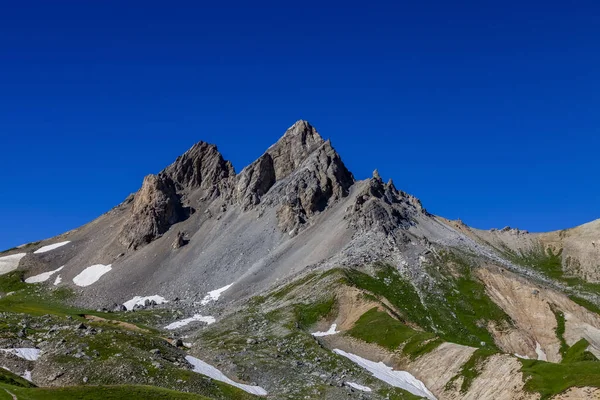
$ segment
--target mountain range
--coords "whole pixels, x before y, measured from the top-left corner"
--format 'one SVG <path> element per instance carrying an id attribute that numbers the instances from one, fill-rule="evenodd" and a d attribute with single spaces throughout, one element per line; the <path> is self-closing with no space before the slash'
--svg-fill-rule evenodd
<path id="1" fill-rule="evenodd" d="M 600 399 L 600 220 L 557 232 L 533 233 L 513 228 L 481 230 L 429 213 L 417 198 L 397 188 L 392 180 L 384 182 L 376 170 L 370 179 L 356 180 L 334 148 L 307 121 L 298 121 L 256 160 L 238 173 L 213 144 L 198 142 L 158 174 L 145 176 L 140 188 L 113 209 L 84 226 L 44 241 L 26 244 L 0 253 L 0 346 L 0 386 L 13 398 L 79 398 L 77 393 L 115 392 L 114 398 L 204 398 L 340 399 L 345 398 L 394 399 Z"/>

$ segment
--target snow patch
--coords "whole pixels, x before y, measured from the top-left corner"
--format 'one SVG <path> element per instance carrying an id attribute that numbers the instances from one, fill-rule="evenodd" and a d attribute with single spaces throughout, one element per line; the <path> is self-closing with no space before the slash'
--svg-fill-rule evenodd
<path id="1" fill-rule="evenodd" d="M 396 371 L 386 365 L 382 362 L 377 363 L 363 358 L 353 354 L 345 352 L 339 349 L 332 350 L 337 354 L 344 356 L 363 368 L 367 369 L 375 377 L 395 387 L 401 388 L 417 396 L 425 397 L 430 400 L 437 400 L 433 394 L 427 388 L 422 382 L 406 371 Z"/>
<path id="2" fill-rule="evenodd" d="M 25 280 L 26 283 L 39 283 L 47 281 L 51 276 L 57 272 L 61 271 L 64 267 L 65 266 L 61 266 L 61 267 L 55 270 L 47 272 L 34 276 L 30 277 L 26 279 Z"/>
<path id="3" fill-rule="evenodd" d="M 21 377 L 29 381 L 30 382 L 32 382 L 32 378 L 31 371 L 28 370 L 27 369 Z"/>
<path id="4" fill-rule="evenodd" d="M 153 301 L 157 304 L 161 304 L 169 302 L 164 298 L 162 296 L 156 295 L 152 295 L 154 296 L 146 296 L 144 297 L 140 296 L 136 296 L 130 300 L 129 300 L 123 304 L 126 308 L 128 310 L 133 310 L 136 305 L 139 305 L 144 306 L 147 299 L 149 301 Z"/>
<path id="5" fill-rule="evenodd" d="M 192 356 L 185 356 L 186 360 L 194 367 L 193 371 L 207 376 L 218 381 L 220 381 L 236 387 L 245 391 L 251 394 L 262 396 L 266 396 L 267 393 L 262 387 L 243 384 L 241 384 L 230 379 L 219 370 L 212 366 L 199 359 Z"/>
<path id="6" fill-rule="evenodd" d="M 32 361 L 36 361 L 39 357 L 40 353 L 40 349 L 30 348 L 12 348 L 10 349 L 0 349 L 1 352 L 9 353 L 26 360 Z"/>
<path id="7" fill-rule="evenodd" d="M 63 246 L 71 242 L 69 241 L 62 241 L 64 242 L 60 242 L 44 246 L 35 251 L 34 250 L 34 254 L 44 253 L 55 249 Z"/>
<path id="8" fill-rule="evenodd" d="M 60 275 L 58 275 L 55 280 L 54 282 L 54 286 L 55 286 L 59 285 L 62 281 L 62 279 Z"/>
<path id="9" fill-rule="evenodd" d="M 543 361 L 547 361 L 547 356 L 545 352 L 543 350 L 540 344 L 536 340 L 536 348 L 535 350 L 538 357 L 537 359 Z"/>
<path id="10" fill-rule="evenodd" d="M 322 332 L 316 332 L 312 333 L 312 336 L 316 337 L 320 337 L 324 336 L 333 335 L 341 332 L 336 330 L 337 326 L 337 324 L 333 323 L 335 324 L 332 324 L 328 331 Z"/>
<path id="11" fill-rule="evenodd" d="M 522 359 L 529 359 L 529 357 L 525 355 L 521 355 L 516 353 L 514 353 L 514 357 L 515 356 Z"/>
<path id="12" fill-rule="evenodd" d="M 218 289 L 208 292 L 206 296 L 201 300 L 201 305 L 205 305 L 212 301 L 217 301 L 223 292 L 230 288 L 233 284 L 233 283 Z"/>
<path id="13" fill-rule="evenodd" d="M 18 254 L 7 255 L 9 256 L 0 257 L 0 275 L 8 273 L 17 269 L 20 261 L 27 253 L 16 253 Z"/>
<path id="14" fill-rule="evenodd" d="M 73 281 L 77 286 L 84 287 L 91 285 L 100 279 L 100 277 L 108 272 L 112 269 L 111 264 L 107 265 L 100 264 L 96 264 L 86 268 L 79 274 L 73 278 Z"/>
<path id="15" fill-rule="evenodd" d="M 195 321 L 205 322 L 208 325 L 212 324 L 216 322 L 215 318 L 211 316 L 203 316 L 199 314 L 195 314 L 194 316 L 182 320 L 176 321 L 166 326 L 165 329 L 170 330 L 174 330 L 187 325 Z"/>
<path id="16" fill-rule="evenodd" d="M 353 382 L 348 382 L 350 381 L 346 382 L 345 383 L 345 384 L 351 387 L 360 391 L 367 392 L 371 392 L 372 390 L 372 389 L 366 386 L 361 385 Z"/>

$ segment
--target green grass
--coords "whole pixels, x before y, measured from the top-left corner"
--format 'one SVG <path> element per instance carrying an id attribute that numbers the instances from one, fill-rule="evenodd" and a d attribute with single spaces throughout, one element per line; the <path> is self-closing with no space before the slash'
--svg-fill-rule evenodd
<path id="1" fill-rule="evenodd" d="M 300 328 L 307 329 L 313 325 L 321 319 L 326 317 L 331 314 L 334 309 L 336 302 L 334 297 L 330 298 L 320 302 L 311 304 L 306 304 L 300 303 L 294 305 L 295 311 L 296 319 Z"/>
<path id="2" fill-rule="evenodd" d="M 30 382 L 23 378 L 5 369 L 0 367 L 0 384 L 5 385 L 17 386 L 26 388 L 35 386 Z"/>
<path id="3" fill-rule="evenodd" d="M 590 311 L 600 315 L 600 307 L 599 307 L 594 303 L 590 301 L 580 297 L 573 295 L 569 296 L 569 298 L 574 302 Z"/>
<path id="4" fill-rule="evenodd" d="M 57 399 L 66 400 L 115 400 L 128 399 L 163 400 L 204 400 L 210 398 L 196 394 L 179 392 L 171 390 L 147 386 L 135 385 L 123 385 L 121 386 L 87 386 L 56 388 L 23 388 L 8 386 L 0 386 L 0 390 L 7 389 L 18 397 L 19 400 L 53 400 Z"/>
<path id="5" fill-rule="evenodd" d="M 361 316 L 356 322 L 353 328 L 346 333 L 351 336 L 369 343 L 374 343 L 393 351 L 397 350 L 403 344 L 402 352 L 412 358 L 415 358 L 435 349 L 442 341 L 436 340 L 436 336 L 433 333 L 417 331 L 393 318 L 386 313 L 373 308 Z"/>
<path id="6" fill-rule="evenodd" d="M 557 309 L 553 306 L 550 307 L 555 316 L 557 323 L 557 327 L 555 328 L 555 332 L 558 339 L 559 339 L 560 345 L 559 351 L 562 357 L 564 358 L 568 351 L 569 347 L 565 340 L 564 336 L 565 330 L 565 317 L 563 312 Z"/>
<path id="7" fill-rule="evenodd" d="M 354 269 L 346 270 L 345 273 L 349 284 L 368 291 L 380 300 L 386 299 L 402 314 L 397 317 L 403 323 L 411 322 L 439 336 L 442 340 L 476 347 L 480 347 L 483 341 L 487 347 L 496 348 L 493 338 L 487 329 L 488 321 L 494 321 L 500 326 L 513 324 L 510 318 L 486 294 L 484 285 L 470 273 L 472 268 L 466 261 L 454 254 L 447 253 L 436 261 L 438 268 L 436 273 L 441 275 L 436 287 L 429 290 L 420 297 L 414 286 L 402 277 L 394 267 L 381 264 L 377 265 L 374 277 Z M 448 270 L 458 270 L 458 276 L 448 274 Z"/>
<path id="8" fill-rule="evenodd" d="M 570 287 L 596 294 L 600 294 L 600 284 L 588 282 L 580 277 L 576 276 L 570 276 L 566 275 L 562 266 L 562 249 L 554 250 L 550 248 L 545 249 L 540 245 L 527 251 L 521 251 L 518 253 L 512 250 L 507 247 L 503 247 L 500 251 L 503 255 L 515 263 L 526 267 L 533 268 L 547 277 L 565 284 Z"/>
<path id="9" fill-rule="evenodd" d="M 590 352 L 586 350 L 589 346 L 589 342 L 585 339 L 581 339 L 570 347 L 566 351 L 561 362 L 565 364 L 573 363 L 581 361 L 598 361 L 598 359 Z"/>
<path id="10" fill-rule="evenodd" d="M 447 384 L 447 388 L 451 386 L 453 382 L 461 376 L 464 377 L 460 389 L 461 393 L 466 393 L 470 388 L 475 378 L 480 375 L 482 366 L 486 359 L 497 352 L 491 349 L 481 348 L 476 350 L 462 367 L 458 374 L 451 379 Z"/>
<path id="11" fill-rule="evenodd" d="M 422 397 L 414 395 L 412 393 L 396 388 L 391 388 L 387 389 L 382 389 L 376 392 L 380 395 L 385 399 L 392 400 L 412 400 L 423 399 Z"/>
<path id="12" fill-rule="evenodd" d="M 5 294 L 10 292 L 14 292 L 19 290 L 27 288 L 27 284 L 24 281 L 23 274 L 25 273 L 22 271 L 14 271 L 7 274 L 0 276 L 0 293 Z"/>
<path id="13" fill-rule="evenodd" d="M 547 399 L 572 387 L 583 387 L 587 386 L 596 387 L 600 387 L 600 362 L 594 361 L 582 361 L 578 362 L 557 364 L 534 360 L 529 360 L 521 359 L 523 376 L 525 383 L 525 389 L 531 392 L 535 392 L 540 393 L 542 400 Z"/>

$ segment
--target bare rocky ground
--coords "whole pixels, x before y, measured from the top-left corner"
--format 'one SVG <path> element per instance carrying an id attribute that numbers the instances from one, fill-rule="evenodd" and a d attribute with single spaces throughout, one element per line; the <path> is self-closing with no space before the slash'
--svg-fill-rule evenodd
<path id="1" fill-rule="evenodd" d="M 77 385 L 146 384 L 222 398 L 247 398 L 251 395 L 193 372 L 185 356 L 196 356 L 221 370 L 235 381 L 262 386 L 271 398 L 374 398 L 415 398 L 411 393 L 388 384 L 332 350 L 339 349 L 413 374 L 439 399 L 480 399 L 597 398 L 600 385 L 600 285 L 598 279 L 600 221 L 557 232 L 535 234 L 511 228 L 482 231 L 428 213 L 417 198 L 397 189 L 392 181 L 385 183 L 376 171 L 371 179 L 356 181 L 332 146 L 305 121 L 298 121 L 264 154 L 238 174 L 213 145 L 199 142 L 159 174 L 146 176 L 140 190 L 94 221 L 57 237 L 6 251 L 0 279 L 0 348 L 39 348 L 40 359 L 28 360 L 0 351 L 0 365 L 44 388 Z M 77 285 L 85 268 L 101 264 L 108 272 L 85 280 L 87 286 Z M 143 300 L 130 312 L 122 305 L 136 296 L 158 296 L 165 301 Z M 22 281 L 63 267 L 43 283 L 27 284 Z M 338 334 L 313 338 L 310 332 L 327 331 L 335 322 Z M 194 321 L 170 330 L 166 325 L 192 317 Z M 45 246 L 64 241 L 69 242 L 46 252 L 34 252 Z M 357 389 L 347 382 L 369 387 L 370 393 Z M 209 293 L 231 285 L 219 295 Z"/>

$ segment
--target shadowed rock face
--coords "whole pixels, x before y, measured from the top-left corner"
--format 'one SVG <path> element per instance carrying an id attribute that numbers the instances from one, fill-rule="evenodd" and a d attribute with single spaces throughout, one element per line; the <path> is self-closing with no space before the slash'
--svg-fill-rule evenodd
<path id="1" fill-rule="evenodd" d="M 158 236 L 167 231 L 170 226 L 187 218 L 188 212 L 183 206 L 176 192 L 174 182 L 167 176 L 161 174 L 145 176 L 141 189 L 136 194 L 134 198 L 130 216 L 124 225 L 119 235 L 119 242 L 129 248 L 135 249 L 150 242 Z"/>
<path id="2" fill-rule="evenodd" d="M 241 204 L 243 209 L 246 210 L 260 203 L 261 197 L 276 183 L 275 170 L 273 160 L 270 154 L 266 153 L 241 172 L 238 176 L 238 180 L 236 189 L 237 193 L 237 201 Z"/>
<path id="3" fill-rule="evenodd" d="M 322 144 L 301 166 L 298 171 L 293 174 L 281 191 L 280 198 L 281 206 L 278 211 L 279 224 L 282 230 L 290 232 L 299 228 L 314 214 L 324 210 L 330 203 L 348 195 L 349 188 L 354 184 L 354 177 L 347 169 L 339 156 L 328 141 Z"/>
<path id="4" fill-rule="evenodd" d="M 199 142 L 181 156 L 172 164 L 163 170 L 161 174 L 168 176 L 176 183 L 178 190 L 191 190 L 199 188 L 214 190 L 225 179 L 235 176 L 235 172 L 230 162 L 223 159 L 216 146 L 203 142 Z"/>

